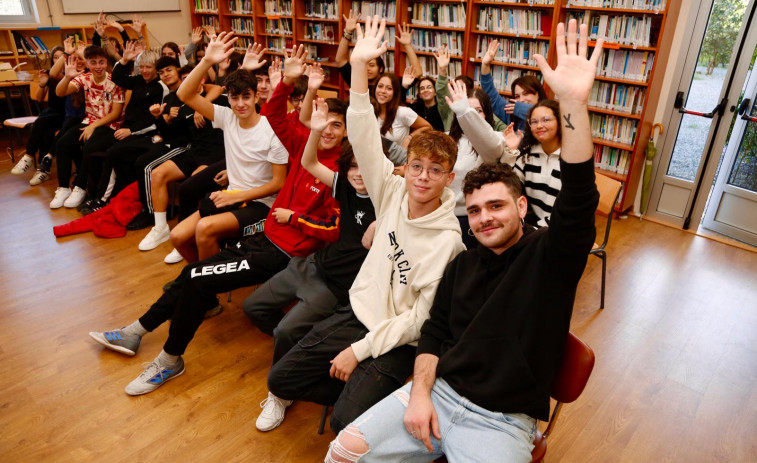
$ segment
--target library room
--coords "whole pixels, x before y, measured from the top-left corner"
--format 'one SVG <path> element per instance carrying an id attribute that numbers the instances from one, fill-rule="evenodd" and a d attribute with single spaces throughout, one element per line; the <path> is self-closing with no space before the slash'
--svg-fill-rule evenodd
<path id="1" fill-rule="evenodd" d="M 0 7 L 0 235 L 0 392 L 0 453 L 4 462 L 164 461 L 301 463 L 330 462 L 745 462 L 757 460 L 757 209 L 757 0 L 2 0 Z"/>

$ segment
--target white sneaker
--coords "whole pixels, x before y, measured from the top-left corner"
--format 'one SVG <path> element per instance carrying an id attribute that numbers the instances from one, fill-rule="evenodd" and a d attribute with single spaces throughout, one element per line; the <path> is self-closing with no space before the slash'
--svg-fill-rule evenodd
<path id="1" fill-rule="evenodd" d="M 263 409 L 256 421 L 256 428 L 261 431 L 269 431 L 276 428 L 284 421 L 285 409 L 293 403 L 293 401 L 281 399 L 269 392 L 268 394 L 268 398 L 261 402 L 260 406 Z"/>
<path id="2" fill-rule="evenodd" d="M 76 185 L 70 195 L 65 201 L 62 205 L 68 208 L 76 208 L 84 199 L 86 195 L 86 190 L 85 190 L 77 186 Z"/>
<path id="3" fill-rule="evenodd" d="M 64 203 L 71 194 L 71 188 L 58 187 L 55 192 L 55 195 L 49 206 L 52 209 L 56 209 L 62 207 Z"/>
<path id="4" fill-rule="evenodd" d="M 170 239 L 170 229 L 167 225 L 161 228 L 153 227 L 143 240 L 140 243 L 138 247 L 140 251 L 148 251 L 154 249 L 162 243 Z"/>
<path id="5" fill-rule="evenodd" d="M 156 362 L 152 362 L 145 364 L 145 369 L 139 376 L 126 386 L 125 391 L 129 396 L 142 395 L 153 391 L 159 387 L 167 381 L 172 379 L 184 373 L 185 369 L 183 358 L 179 357 L 178 361 L 173 367 L 169 368 L 164 367 Z"/>
<path id="6" fill-rule="evenodd" d="M 164 259 L 165 264 L 173 264 L 181 262 L 183 258 L 179 252 L 174 248 Z"/>
<path id="7" fill-rule="evenodd" d="M 50 173 L 39 170 L 37 170 L 32 178 L 29 182 L 30 186 L 35 186 L 40 184 L 50 179 L 51 177 Z"/>
<path id="8" fill-rule="evenodd" d="M 28 155 L 29 154 L 24 154 L 24 155 L 13 168 L 11 171 L 11 174 L 16 175 L 22 175 L 32 166 L 34 161 L 32 156 Z"/>

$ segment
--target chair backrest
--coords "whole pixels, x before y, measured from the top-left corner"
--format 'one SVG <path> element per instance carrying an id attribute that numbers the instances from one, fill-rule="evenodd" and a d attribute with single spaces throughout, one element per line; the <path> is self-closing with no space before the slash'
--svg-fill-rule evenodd
<path id="1" fill-rule="evenodd" d="M 559 370 L 553 382 L 550 394 L 557 402 L 568 403 L 575 401 L 583 391 L 592 372 L 595 361 L 595 355 L 591 348 L 580 340 L 574 334 L 569 332 L 566 342 L 566 347 L 563 359 Z"/>
<path id="2" fill-rule="evenodd" d="M 599 247 L 603 249 L 606 245 L 608 241 L 614 206 L 616 204 L 622 185 L 620 182 L 597 172 L 596 177 L 596 184 L 600 197 L 597 212 L 607 217 L 607 222 L 603 242 Z"/>

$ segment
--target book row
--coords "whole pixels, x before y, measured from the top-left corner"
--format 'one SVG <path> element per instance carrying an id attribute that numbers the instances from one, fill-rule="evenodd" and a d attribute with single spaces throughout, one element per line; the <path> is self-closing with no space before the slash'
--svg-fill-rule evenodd
<path id="1" fill-rule="evenodd" d="M 590 40 L 604 39 L 606 42 L 627 45 L 647 47 L 653 46 L 650 39 L 652 27 L 652 16 L 627 16 L 623 15 L 619 16 L 601 15 L 594 14 L 590 11 L 571 11 L 568 14 L 567 20 L 575 19 L 580 23 L 584 23 L 588 25 L 590 33 Z"/>
<path id="2" fill-rule="evenodd" d="M 334 1 L 310 0 L 305 0 L 304 4 L 305 10 L 304 15 L 309 18 L 330 19 L 339 19 L 338 11 L 339 3 Z"/>
<path id="3" fill-rule="evenodd" d="M 195 0 L 195 11 L 197 12 L 218 13 L 218 0 Z"/>
<path id="4" fill-rule="evenodd" d="M 316 40 L 330 42 L 334 42 L 336 37 L 335 32 L 335 24 L 326 24 L 319 22 L 306 22 L 304 25 L 304 33 L 303 38 L 309 40 Z"/>
<path id="5" fill-rule="evenodd" d="M 548 41 L 538 41 L 518 39 L 503 39 L 499 38 L 500 43 L 497 54 L 494 59 L 496 62 L 512 64 L 536 66 L 536 61 L 532 58 L 536 54 L 540 54 L 545 57 L 548 55 L 549 45 Z M 481 35 L 476 38 L 476 58 L 482 59 L 487 52 L 489 44 L 493 38 Z"/>
<path id="6" fill-rule="evenodd" d="M 288 35 L 292 35 L 292 21 L 290 18 L 276 19 L 270 19 L 266 18 L 265 23 L 265 27 L 266 33 L 273 34 Z"/>
<path id="7" fill-rule="evenodd" d="M 647 82 L 654 63 L 654 52 L 604 49 L 597 65 L 597 76 L 628 80 L 642 82 Z"/>
<path id="8" fill-rule="evenodd" d="M 293 45 L 293 38 L 289 37 L 268 37 L 266 42 L 266 46 L 269 52 L 284 53 L 284 49 L 291 49 Z"/>
<path id="9" fill-rule="evenodd" d="M 254 31 L 254 23 L 252 19 L 242 18 L 230 18 L 230 26 L 232 31 L 236 33 L 253 35 Z"/>
<path id="10" fill-rule="evenodd" d="M 411 10 L 411 23 L 415 25 L 432 26 L 459 28 L 466 28 L 466 6 L 463 4 L 441 4 L 413 3 Z"/>
<path id="11" fill-rule="evenodd" d="M 292 15 L 292 0 L 265 0 L 265 15 L 270 15 L 275 16 L 279 15 L 290 16 Z"/>
<path id="12" fill-rule="evenodd" d="M 386 18 L 387 22 L 394 22 L 396 17 L 396 2 L 392 1 L 353 1 L 352 3 L 351 10 L 355 13 L 361 13 L 361 18 L 365 18 L 369 16 L 379 15 L 381 17 Z"/>
<path id="13" fill-rule="evenodd" d="M 556 0 L 486 0 L 495 3 L 518 3 L 526 5 L 554 5 Z"/>
<path id="14" fill-rule="evenodd" d="M 15 31 L 12 32 L 16 45 L 17 54 L 36 55 L 49 53 L 49 50 L 39 36 L 24 36 Z M 10 50 L 7 54 L 13 54 Z"/>
<path id="15" fill-rule="evenodd" d="M 252 5 L 252 0 L 229 0 L 229 11 L 233 14 L 253 14 Z"/>
<path id="16" fill-rule="evenodd" d="M 594 159 L 595 167 L 620 174 L 624 175 L 628 174 L 629 167 L 632 154 L 630 151 L 596 144 L 594 148 Z"/>
<path id="17" fill-rule="evenodd" d="M 606 82 L 594 81 L 588 104 L 593 107 L 625 113 L 633 115 L 640 115 L 643 109 L 646 92 L 643 87 Z"/>
<path id="18" fill-rule="evenodd" d="M 648 11 L 660 11 L 665 10 L 666 0 L 569 0 L 567 6 L 600 7 L 607 8 L 630 9 Z"/>
<path id="19" fill-rule="evenodd" d="M 511 34 L 535 36 L 549 35 L 551 28 L 552 16 L 539 10 L 515 9 L 508 9 L 497 7 L 486 7 L 480 9 L 477 26 L 479 31 L 494 31 Z"/>
<path id="20" fill-rule="evenodd" d="M 464 34 L 461 32 L 429 30 L 417 30 L 413 32 L 412 46 L 416 51 L 434 53 L 442 45 L 447 45 L 451 55 L 463 56 L 463 38 Z"/>
<path id="21" fill-rule="evenodd" d="M 638 125 L 636 120 L 622 117 L 612 116 L 594 113 L 590 113 L 590 117 L 591 123 L 592 137 L 613 142 L 627 144 L 633 144 L 635 137 Z"/>
<path id="22" fill-rule="evenodd" d="M 214 16 L 201 16 L 200 19 L 201 25 L 204 27 L 212 27 L 214 30 L 219 31 L 220 29 L 220 25 L 218 17 Z"/>
<path id="23" fill-rule="evenodd" d="M 507 67 L 492 65 L 491 70 L 494 86 L 501 91 L 510 92 L 512 82 L 517 79 L 525 75 L 530 74 L 536 75 L 541 81 L 541 75 L 529 70 L 508 68 Z M 481 67 L 479 63 L 474 70 L 474 81 L 480 86 Z"/>

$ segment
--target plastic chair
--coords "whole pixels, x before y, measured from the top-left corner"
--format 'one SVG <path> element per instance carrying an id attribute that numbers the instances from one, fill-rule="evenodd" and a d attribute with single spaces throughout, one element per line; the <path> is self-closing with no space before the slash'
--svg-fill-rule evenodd
<path id="1" fill-rule="evenodd" d="M 534 448 L 532 452 L 532 463 L 542 462 L 547 450 L 547 438 L 553 429 L 563 404 L 574 402 L 582 393 L 592 372 L 595 361 L 595 355 L 591 348 L 572 333 L 568 333 L 564 356 L 559 370 L 552 384 L 550 396 L 557 401 L 552 413 L 547 427 L 544 432 L 537 432 L 534 441 Z"/>
<path id="2" fill-rule="evenodd" d="M 14 133 L 18 135 L 18 138 L 21 144 L 23 142 L 22 131 L 27 128 L 31 128 L 38 116 L 27 116 L 25 117 L 20 117 L 5 119 L 3 122 L 3 126 L 8 128 L 9 141 L 9 145 L 7 149 L 7 152 L 12 162 L 15 162 L 14 141 Z M 35 159 L 35 165 L 36 163 L 36 157 Z"/>
<path id="3" fill-rule="evenodd" d="M 601 244 L 595 244 L 590 254 L 595 256 L 601 259 L 602 263 L 601 298 L 600 309 L 604 309 L 606 278 L 606 264 L 607 256 L 606 247 L 608 243 L 614 208 L 622 186 L 621 182 L 610 178 L 602 174 L 596 173 L 596 184 L 600 195 L 599 204 L 597 208 L 597 213 L 607 217 L 607 221 L 605 229 L 604 238 Z"/>

